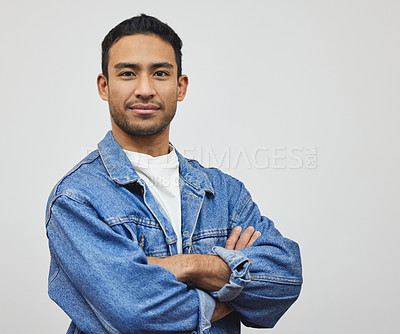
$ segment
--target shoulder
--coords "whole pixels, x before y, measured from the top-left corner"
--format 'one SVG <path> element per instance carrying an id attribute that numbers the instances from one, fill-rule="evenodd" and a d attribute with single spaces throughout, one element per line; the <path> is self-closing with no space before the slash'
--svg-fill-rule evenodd
<path id="1" fill-rule="evenodd" d="M 94 150 L 78 163 L 59 180 L 50 193 L 48 200 L 46 213 L 49 210 L 53 202 L 59 197 L 63 195 L 81 202 L 85 202 L 85 198 L 88 190 L 94 184 L 94 180 L 97 179 L 106 172 L 105 168 L 101 161 L 100 155 L 98 150 Z"/>

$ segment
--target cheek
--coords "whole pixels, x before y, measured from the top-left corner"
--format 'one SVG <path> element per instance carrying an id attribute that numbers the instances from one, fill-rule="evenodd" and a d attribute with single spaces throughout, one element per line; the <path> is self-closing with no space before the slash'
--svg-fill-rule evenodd
<path id="1" fill-rule="evenodd" d="M 171 104 L 176 102 L 178 97 L 178 91 L 176 86 L 172 86 L 168 87 L 163 87 L 159 89 L 158 88 L 158 93 L 163 100 L 167 103 Z"/>
<path id="2" fill-rule="evenodd" d="M 109 94 L 109 99 L 113 101 L 115 105 L 116 104 L 124 104 L 129 98 L 129 91 L 128 91 L 122 87 L 115 87 L 112 89 L 110 89 Z"/>

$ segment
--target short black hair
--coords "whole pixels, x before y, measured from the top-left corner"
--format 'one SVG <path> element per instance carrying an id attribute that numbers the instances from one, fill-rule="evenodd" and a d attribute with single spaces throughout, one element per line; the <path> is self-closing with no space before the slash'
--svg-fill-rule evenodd
<path id="1" fill-rule="evenodd" d="M 182 74 L 182 54 L 181 50 L 183 44 L 180 38 L 171 27 L 154 17 L 143 14 L 142 13 L 141 15 L 130 18 L 120 23 L 111 30 L 107 34 L 102 42 L 102 73 L 108 80 L 108 73 L 109 51 L 112 45 L 123 37 L 138 34 L 145 34 L 154 35 L 159 37 L 170 44 L 174 50 L 177 65 L 178 79 Z"/>

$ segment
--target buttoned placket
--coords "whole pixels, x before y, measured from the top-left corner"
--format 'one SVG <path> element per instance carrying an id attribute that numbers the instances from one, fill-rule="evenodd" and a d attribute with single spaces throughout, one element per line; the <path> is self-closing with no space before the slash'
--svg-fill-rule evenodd
<path id="1" fill-rule="evenodd" d="M 177 236 L 173 227 L 166 213 L 162 207 L 155 198 L 148 187 L 143 180 L 139 179 L 138 182 L 141 186 L 143 190 L 142 195 L 143 193 L 143 199 L 145 204 L 149 210 L 155 218 L 158 223 L 164 234 L 165 240 L 168 246 L 170 256 L 171 255 L 178 254 L 177 243 Z"/>

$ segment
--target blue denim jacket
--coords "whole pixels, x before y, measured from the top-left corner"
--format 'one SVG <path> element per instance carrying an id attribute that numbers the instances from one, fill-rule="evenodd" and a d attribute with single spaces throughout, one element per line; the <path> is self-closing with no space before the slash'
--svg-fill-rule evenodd
<path id="1" fill-rule="evenodd" d="M 299 249 L 296 243 L 283 237 L 275 228 L 271 220 L 261 215 L 257 206 L 241 182 L 215 168 L 204 168 L 197 161 L 185 159 L 177 152 L 179 163 L 182 216 L 183 253 L 217 254 L 229 265 L 232 271 L 230 282 L 217 292 L 208 293 L 177 281 L 172 273 L 158 265 L 148 265 L 146 256 L 162 257 L 177 254 L 176 234 L 164 211 L 152 195 L 145 183 L 140 179 L 120 146 L 110 131 L 99 144 L 98 149 L 90 154 L 71 170 L 54 188 L 49 198 L 46 213 L 46 225 L 51 257 L 49 280 L 49 295 L 68 315 L 72 320 L 68 333 L 240 333 L 240 322 L 251 327 L 272 327 L 298 297 L 302 281 Z M 262 233 L 252 246 L 238 251 L 223 248 L 228 237 L 235 226 L 253 226 Z M 212 324 L 210 320 L 215 304 L 214 297 L 226 302 L 235 309 L 230 315 Z"/>

